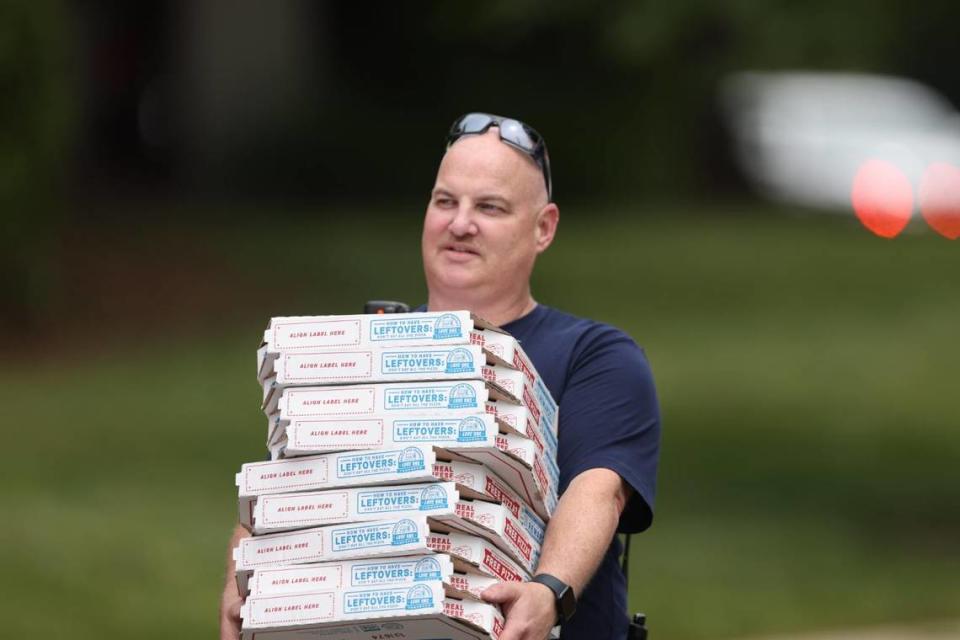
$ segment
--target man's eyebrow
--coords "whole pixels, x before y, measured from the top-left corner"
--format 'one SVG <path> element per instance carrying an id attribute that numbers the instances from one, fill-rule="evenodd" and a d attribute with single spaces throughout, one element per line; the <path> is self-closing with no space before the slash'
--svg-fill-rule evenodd
<path id="1" fill-rule="evenodd" d="M 483 194 L 479 195 L 476 199 L 477 201 L 492 202 L 499 202 L 505 205 L 509 205 L 511 200 L 501 195 L 494 193 L 489 194 Z"/>
<path id="2" fill-rule="evenodd" d="M 451 192 L 443 188 L 435 188 L 432 193 L 432 197 L 442 196 L 452 198 L 456 197 Z"/>

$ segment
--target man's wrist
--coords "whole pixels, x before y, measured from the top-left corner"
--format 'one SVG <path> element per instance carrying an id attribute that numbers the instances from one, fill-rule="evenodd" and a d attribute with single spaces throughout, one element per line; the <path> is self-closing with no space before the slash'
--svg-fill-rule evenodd
<path id="1" fill-rule="evenodd" d="M 553 595 L 556 614 L 555 624 L 562 624 L 568 621 L 573 615 L 576 609 L 576 598 L 573 588 L 554 576 L 546 573 L 539 573 L 533 577 L 531 581 L 546 586 Z"/>

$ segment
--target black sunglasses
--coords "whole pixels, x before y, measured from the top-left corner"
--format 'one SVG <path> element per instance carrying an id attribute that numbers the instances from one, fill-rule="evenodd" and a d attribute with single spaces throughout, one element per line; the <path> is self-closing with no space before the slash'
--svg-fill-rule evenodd
<path id="1" fill-rule="evenodd" d="M 531 127 L 518 120 L 485 113 L 468 113 L 458 118 L 451 127 L 447 137 L 447 147 L 464 135 L 483 134 L 493 125 L 498 128 L 501 141 L 523 152 L 532 158 L 541 170 L 544 176 L 548 196 L 548 200 L 552 200 L 552 183 L 549 159 L 544 138 Z"/>

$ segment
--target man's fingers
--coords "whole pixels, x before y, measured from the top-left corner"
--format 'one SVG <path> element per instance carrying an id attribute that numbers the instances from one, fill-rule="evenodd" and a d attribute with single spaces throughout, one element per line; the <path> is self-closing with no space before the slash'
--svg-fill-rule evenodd
<path id="1" fill-rule="evenodd" d="M 480 595 L 483 600 L 487 602 L 502 604 L 511 602 L 519 597 L 520 591 L 517 583 L 501 582 L 485 589 Z"/>

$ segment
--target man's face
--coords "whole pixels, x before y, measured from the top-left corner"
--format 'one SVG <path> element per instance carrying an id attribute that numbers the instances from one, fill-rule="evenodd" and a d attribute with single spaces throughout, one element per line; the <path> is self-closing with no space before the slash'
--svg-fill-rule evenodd
<path id="1" fill-rule="evenodd" d="M 555 206 L 548 206 L 543 176 L 536 164 L 521 152 L 500 141 L 498 131 L 494 126 L 484 134 L 465 136 L 452 145 L 442 160 L 426 213 L 422 238 L 422 253 L 428 287 L 448 290 L 469 289 L 488 295 L 499 290 L 510 291 L 519 281 L 528 282 L 537 255 L 550 245 L 556 223 Z"/>

